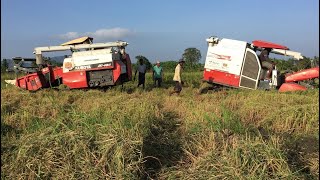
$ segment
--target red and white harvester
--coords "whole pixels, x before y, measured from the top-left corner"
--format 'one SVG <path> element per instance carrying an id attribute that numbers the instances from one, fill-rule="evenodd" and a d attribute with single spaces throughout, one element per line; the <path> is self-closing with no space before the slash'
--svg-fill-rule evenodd
<path id="1" fill-rule="evenodd" d="M 111 86 L 121 84 L 125 82 L 130 81 L 132 77 L 131 62 L 129 55 L 125 53 L 125 48 L 129 43 L 122 41 L 103 43 L 92 43 L 93 38 L 89 37 L 83 37 L 64 43 L 59 46 L 37 47 L 33 50 L 36 57 L 36 63 L 39 67 L 39 71 L 22 77 L 20 77 L 13 81 L 11 79 L 11 83 L 16 85 L 16 86 L 27 90 L 34 91 L 38 90 L 42 88 L 47 88 L 61 85 L 62 84 L 71 89 L 80 88 L 90 88 Z M 43 52 L 66 51 L 71 50 L 72 54 L 64 59 L 62 67 L 54 67 L 45 63 L 42 54 Z M 10 80 L 5 82 L 10 83 Z"/>
<path id="2" fill-rule="evenodd" d="M 208 49 L 204 68 L 203 79 L 205 81 L 216 86 L 226 86 L 235 88 L 258 89 L 268 90 L 273 88 L 277 89 L 281 92 L 301 90 L 307 90 L 307 87 L 299 84 L 296 82 L 315 78 L 319 78 L 319 66 L 312 68 L 289 74 L 280 74 L 276 67 L 272 71 L 272 77 L 268 79 L 266 77 L 268 69 L 264 69 L 261 64 L 259 57 L 256 52 L 264 49 L 265 48 L 271 49 L 271 53 L 293 57 L 293 58 L 298 60 L 303 59 L 301 53 L 291 51 L 285 46 L 260 40 L 256 40 L 251 43 L 243 41 L 228 39 L 224 38 L 220 39 L 216 37 L 211 37 L 207 39 L 208 45 Z"/>

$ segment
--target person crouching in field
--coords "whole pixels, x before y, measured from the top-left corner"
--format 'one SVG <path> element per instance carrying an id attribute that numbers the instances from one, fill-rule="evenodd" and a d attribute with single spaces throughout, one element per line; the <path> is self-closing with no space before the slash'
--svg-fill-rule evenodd
<path id="1" fill-rule="evenodd" d="M 140 87 L 138 86 L 142 85 L 144 90 L 145 86 L 145 80 L 146 66 L 143 61 L 143 59 L 139 59 L 139 63 L 135 72 L 134 79 L 135 82 L 136 75 L 139 70 L 138 83 L 137 87 Z"/>
<path id="2" fill-rule="evenodd" d="M 175 69 L 175 73 L 173 79 L 173 80 L 175 83 L 174 90 L 169 94 L 171 95 L 175 93 L 179 95 L 182 90 L 182 84 L 184 84 L 182 80 L 181 79 L 181 75 L 182 71 L 185 61 L 182 59 L 180 59 L 178 64 Z"/>
<path id="3" fill-rule="evenodd" d="M 163 70 L 161 66 L 160 67 L 160 63 L 161 62 L 157 61 L 155 66 L 153 68 L 153 72 L 152 76 L 154 81 L 154 87 L 156 87 L 156 82 L 159 88 L 160 86 L 161 88 L 161 85 L 163 77 Z"/>

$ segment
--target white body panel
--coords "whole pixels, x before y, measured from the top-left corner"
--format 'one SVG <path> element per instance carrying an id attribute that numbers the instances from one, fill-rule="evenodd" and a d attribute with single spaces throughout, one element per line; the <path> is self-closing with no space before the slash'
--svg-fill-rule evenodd
<path id="1" fill-rule="evenodd" d="M 63 68 L 63 72 L 66 72 L 74 70 L 80 70 L 93 68 L 92 65 L 96 65 L 95 67 L 113 66 L 113 60 L 119 60 L 121 55 L 117 54 L 119 53 L 113 52 L 111 48 L 107 48 L 109 49 L 105 49 L 86 51 L 74 52 L 71 57 L 67 58 L 64 59 Z M 70 67 L 68 69 L 67 65 L 68 66 Z"/>
<path id="2" fill-rule="evenodd" d="M 278 80 L 279 79 L 278 75 L 278 71 L 275 69 L 273 70 L 272 71 L 272 86 L 278 86 L 279 85 Z"/>
<path id="3" fill-rule="evenodd" d="M 110 63 L 111 66 L 112 60 L 112 56 L 111 49 L 101 49 L 103 50 L 85 51 L 79 52 L 75 52 L 72 54 L 72 58 L 74 62 L 75 67 L 84 66 L 93 64 Z"/>
<path id="4" fill-rule="evenodd" d="M 208 69 L 222 71 L 233 74 L 238 75 L 240 75 L 242 65 L 246 48 L 247 44 L 247 42 L 235 40 L 227 39 L 222 39 L 217 45 L 213 46 L 209 46 L 206 58 L 205 67 L 203 68 Z"/>

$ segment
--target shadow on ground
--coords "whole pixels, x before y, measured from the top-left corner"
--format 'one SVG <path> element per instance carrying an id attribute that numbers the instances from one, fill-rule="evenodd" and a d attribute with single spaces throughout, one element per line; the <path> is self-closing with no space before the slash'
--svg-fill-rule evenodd
<path id="1" fill-rule="evenodd" d="M 284 139 L 281 149 L 286 157 L 287 162 L 291 171 L 299 175 L 305 179 L 314 179 L 319 176 L 319 170 L 317 165 L 319 160 L 319 141 L 317 137 L 312 135 L 296 135 L 285 133 L 276 133 L 271 130 L 265 129 L 261 127 L 258 127 L 259 132 L 264 140 L 270 140 L 270 135 L 273 134 L 280 136 Z"/>
<path id="2" fill-rule="evenodd" d="M 319 169 L 315 167 L 311 164 L 318 164 L 319 160 L 319 141 L 316 137 L 312 136 L 305 136 L 301 137 L 287 137 L 288 140 L 286 142 L 283 147 L 284 151 L 286 152 L 287 160 L 288 163 L 290 168 L 293 172 L 297 172 L 301 175 L 306 179 L 312 179 L 317 178 L 315 177 L 319 175 Z M 314 161 L 316 160 L 317 162 L 312 163 L 312 159 Z"/>
<path id="3" fill-rule="evenodd" d="M 18 139 L 21 133 L 21 130 L 19 130 L 16 128 L 12 126 L 5 123 L 1 122 L 1 155 L 5 154 L 4 153 L 9 151 L 9 152 L 13 151 L 16 147 L 17 146 L 13 144 L 11 140 L 10 142 L 10 137 L 14 136 Z M 1 163 L 2 165 L 2 162 Z"/>
<path id="4" fill-rule="evenodd" d="M 172 112 L 165 112 L 163 118 L 155 119 L 152 124 L 149 130 L 149 134 L 143 139 L 143 144 L 142 151 L 144 162 L 141 169 L 140 179 L 157 179 L 157 175 L 163 168 L 175 166 L 183 157 L 182 145 L 183 137 L 180 129 L 179 128 L 181 123 L 176 114 Z"/>

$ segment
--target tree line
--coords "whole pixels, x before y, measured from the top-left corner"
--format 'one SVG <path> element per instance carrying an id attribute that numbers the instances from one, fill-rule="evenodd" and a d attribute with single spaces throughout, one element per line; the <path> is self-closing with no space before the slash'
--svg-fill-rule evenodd
<path id="1" fill-rule="evenodd" d="M 277 59 L 274 58 L 273 60 L 276 64 L 278 70 L 281 71 L 292 71 L 294 72 L 314 67 L 319 66 L 319 57 L 315 56 L 314 58 L 311 58 L 303 56 L 303 59 L 301 60 L 296 60 L 291 58 L 287 60 Z"/>
<path id="2" fill-rule="evenodd" d="M 319 66 L 319 57 L 315 56 L 312 58 L 306 57 L 304 55 L 302 60 L 289 59 L 287 60 L 273 58 L 272 61 L 276 62 L 277 69 L 282 72 L 286 71 L 289 72 L 294 72 L 314 67 Z M 199 50 L 195 48 L 187 48 L 184 52 L 181 57 L 182 58 L 186 61 L 184 71 L 188 71 L 192 72 L 197 71 L 203 71 L 204 69 L 204 64 L 199 63 L 200 60 L 202 56 L 201 55 L 200 50 Z M 178 59 L 176 60 L 162 60 L 161 65 L 165 71 L 174 71 L 178 61 Z M 147 70 L 150 70 L 152 66 L 156 65 L 151 63 L 150 62 L 145 56 L 140 55 L 135 57 L 138 63 L 138 60 L 142 58 L 147 67 Z M 133 68 L 135 69 L 137 65 L 138 64 L 133 64 Z"/>
<path id="3" fill-rule="evenodd" d="M 319 66 L 319 57 L 315 56 L 314 58 L 305 57 L 301 60 L 297 60 L 291 59 L 285 60 L 273 58 L 272 60 L 276 63 L 277 69 L 282 72 L 285 71 L 291 72 L 295 72 L 303 69 L 307 69 L 313 67 Z M 185 64 L 184 71 L 190 72 L 199 71 L 203 71 L 204 67 L 204 64 L 199 63 L 202 56 L 201 55 L 201 51 L 196 48 L 191 47 L 186 49 L 185 49 L 183 54 L 181 55 L 181 59 L 183 59 L 187 62 Z M 170 71 L 174 72 L 174 70 L 179 60 L 179 59 L 175 60 L 163 60 L 161 61 L 161 65 L 165 71 L 170 72 Z M 138 62 L 139 59 L 143 59 L 143 60 L 147 67 L 147 70 L 151 70 L 152 66 L 156 65 L 150 62 L 148 58 L 142 55 L 139 55 L 135 57 L 136 61 Z M 7 71 L 9 64 L 9 60 L 11 59 L 3 59 L 1 63 L 1 72 L 3 72 Z M 44 60 L 54 66 L 62 66 L 62 63 L 57 62 L 50 59 L 50 57 L 44 57 Z M 138 63 L 134 63 L 133 65 L 133 69 L 135 69 Z"/>
<path id="4" fill-rule="evenodd" d="M 184 67 L 184 71 L 190 72 L 199 71 L 203 71 L 204 64 L 199 63 L 200 60 L 202 56 L 201 55 L 201 51 L 196 48 L 191 47 L 184 50 L 184 52 L 181 57 L 180 59 L 184 59 L 186 62 Z M 165 72 L 174 72 L 176 66 L 179 60 L 179 59 L 175 60 L 164 60 L 160 62 L 161 65 Z M 151 69 L 155 64 L 150 63 L 149 59 L 142 55 L 139 55 L 135 57 L 135 58 L 137 62 L 141 59 L 143 60 L 144 64 L 146 64 L 147 70 L 150 71 Z M 133 64 L 133 69 L 136 69 L 137 63 L 135 64 Z"/>

